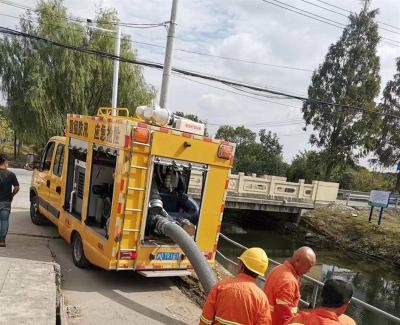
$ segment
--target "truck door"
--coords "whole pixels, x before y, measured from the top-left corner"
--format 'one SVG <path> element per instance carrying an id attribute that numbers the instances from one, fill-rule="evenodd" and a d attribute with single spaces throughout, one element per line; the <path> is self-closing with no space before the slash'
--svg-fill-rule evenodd
<path id="1" fill-rule="evenodd" d="M 38 173 L 36 188 L 38 193 L 39 201 L 39 206 L 40 212 L 48 217 L 49 216 L 48 207 L 49 197 L 49 193 L 51 181 L 51 170 L 53 154 L 55 145 L 55 141 L 50 141 L 46 146 L 41 160 L 40 167 Z"/>
<path id="2" fill-rule="evenodd" d="M 60 210 L 63 202 L 61 194 L 62 176 L 64 157 L 64 149 L 65 145 L 62 143 L 56 143 L 56 150 L 52 170 L 50 174 L 50 185 L 49 192 L 48 211 L 55 219 L 54 221 L 59 218 Z"/>

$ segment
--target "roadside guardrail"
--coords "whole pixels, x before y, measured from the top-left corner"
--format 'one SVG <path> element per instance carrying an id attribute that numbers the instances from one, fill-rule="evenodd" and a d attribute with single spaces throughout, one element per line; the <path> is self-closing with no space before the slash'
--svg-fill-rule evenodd
<path id="1" fill-rule="evenodd" d="M 357 298 L 353 297 L 351 301 L 356 304 L 385 318 L 400 324 L 400 318 L 397 317 L 376 307 L 369 304 Z M 311 301 L 309 302 L 302 300 L 301 299 L 301 303 L 308 307 L 315 307 L 320 289 L 325 285 L 320 281 L 306 275 L 303 275 L 302 278 L 309 282 L 313 284 L 313 291 Z M 234 246 L 246 251 L 247 247 L 233 240 L 220 232 L 219 236 Z M 218 250 L 216 254 L 229 263 L 237 266 L 238 264 L 234 261 L 227 257 Z M 278 265 L 282 263 L 280 263 L 274 260 L 269 258 L 269 262 L 274 265 Z M 265 282 L 265 278 L 259 277 L 261 281 Z"/>

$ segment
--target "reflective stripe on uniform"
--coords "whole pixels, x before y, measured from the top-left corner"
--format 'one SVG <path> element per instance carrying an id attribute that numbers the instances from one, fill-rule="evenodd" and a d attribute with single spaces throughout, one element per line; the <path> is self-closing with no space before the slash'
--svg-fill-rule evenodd
<path id="1" fill-rule="evenodd" d="M 285 305 L 289 304 L 288 303 L 288 302 L 285 301 L 280 299 L 276 299 L 276 304 Z"/>
<path id="2" fill-rule="evenodd" d="M 278 299 L 276 299 L 276 304 L 281 305 L 287 305 L 288 303 L 282 300 Z M 298 307 L 294 307 L 290 308 L 292 315 L 295 315 L 298 311 Z M 272 305 L 270 305 L 270 311 L 273 312 L 274 310 L 274 306 Z"/>
<path id="3" fill-rule="evenodd" d="M 215 315 L 215 320 L 216 320 L 222 324 L 227 325 L 245 325 L 243 324 L 223 319 L 223 318 L 216 316 Z"/>
<path id="4" fill-rule="evenodd" d="M 203 316 L 203 313 L 200 317 L 200 320 L 205 323 L 209 325 L 211 325 L 213 321 L 211 320 L 209 320 Z"/>

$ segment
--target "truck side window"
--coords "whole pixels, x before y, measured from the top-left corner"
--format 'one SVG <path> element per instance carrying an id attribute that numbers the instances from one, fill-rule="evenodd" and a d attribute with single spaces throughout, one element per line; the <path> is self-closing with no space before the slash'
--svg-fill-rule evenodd
<path id="1" fill-rule="evenodd" d="M 49 142 L 46 147 L 43 154 L 41 168 L 42 166 L 42 171 L 45 171 L 50 170 L 51 162 L 54 149 L 55 145 L 55 142 Z"/>
<path id="2" fill-rule="evenodd" d="M 62 175 L 63 164 L 64 156 L 64 144 L 58 144 L 57 148 L 56 153 L 55 159 L 53 167 L 53 174 L 59 177 L 60 176 Z"/>

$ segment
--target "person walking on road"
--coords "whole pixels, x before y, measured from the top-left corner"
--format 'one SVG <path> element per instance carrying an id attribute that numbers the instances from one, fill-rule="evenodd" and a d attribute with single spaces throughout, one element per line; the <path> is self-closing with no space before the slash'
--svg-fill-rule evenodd
<path id="1" fill-rule="evenodd" d="M 9 218 L 11 210 L 11 203 L 14 197 L 19 190 L 19 184 L 16 175 L 12 172 L 8 170 L 8 161 L 5 155 L 0 155 L 0 247 L 5 247 L 6 245 L 5 241 L 8 230 L 9 224 Z"/>
<path id="2" fill-rule="evenodd" d="M 317 324 L 324 325 L 341 325 L 339 318 L 346 310 L 353 294 L 353 289 L 350 283 L 339 279 L 331 279 L 326 281 L 321 293 L 322 301 L 321 306 L 310 311 L 301 311 L 291 319 L 284 324 L 287 325 L 313 325 Z"/>
<path id="3" fill-rule="evenodd" d="M 314 251 L 309 247 L 304 246 L 296 250 L 292 255 L 291 259 L 287 260 L 282 264 L 275 267 L 269 274 L 266 279 L 264 287 L 264 292 L 266 293 L 270 306 L 273 325 L 281 325 L 297 313 L 298 305 L 300 298 L 300 276 L 308 272 L 312 266 L 316 264 L 316 256 Z"/>
<path id="4" fill-rule="evenodd" d="M 256 280 L 257 276 L 264 276 L 268 266 L 268 258 L 263 248 L 248 248 L 239 258 L 238 273 L 236 277 L 230 277 L 222 280 L 215 285 L 211 290 L 206 300 L 200 320 L 200 325 L 222 324 L 223 325 L 272 325 L 268 301 L 264 293 L 256 284 Z"/>

